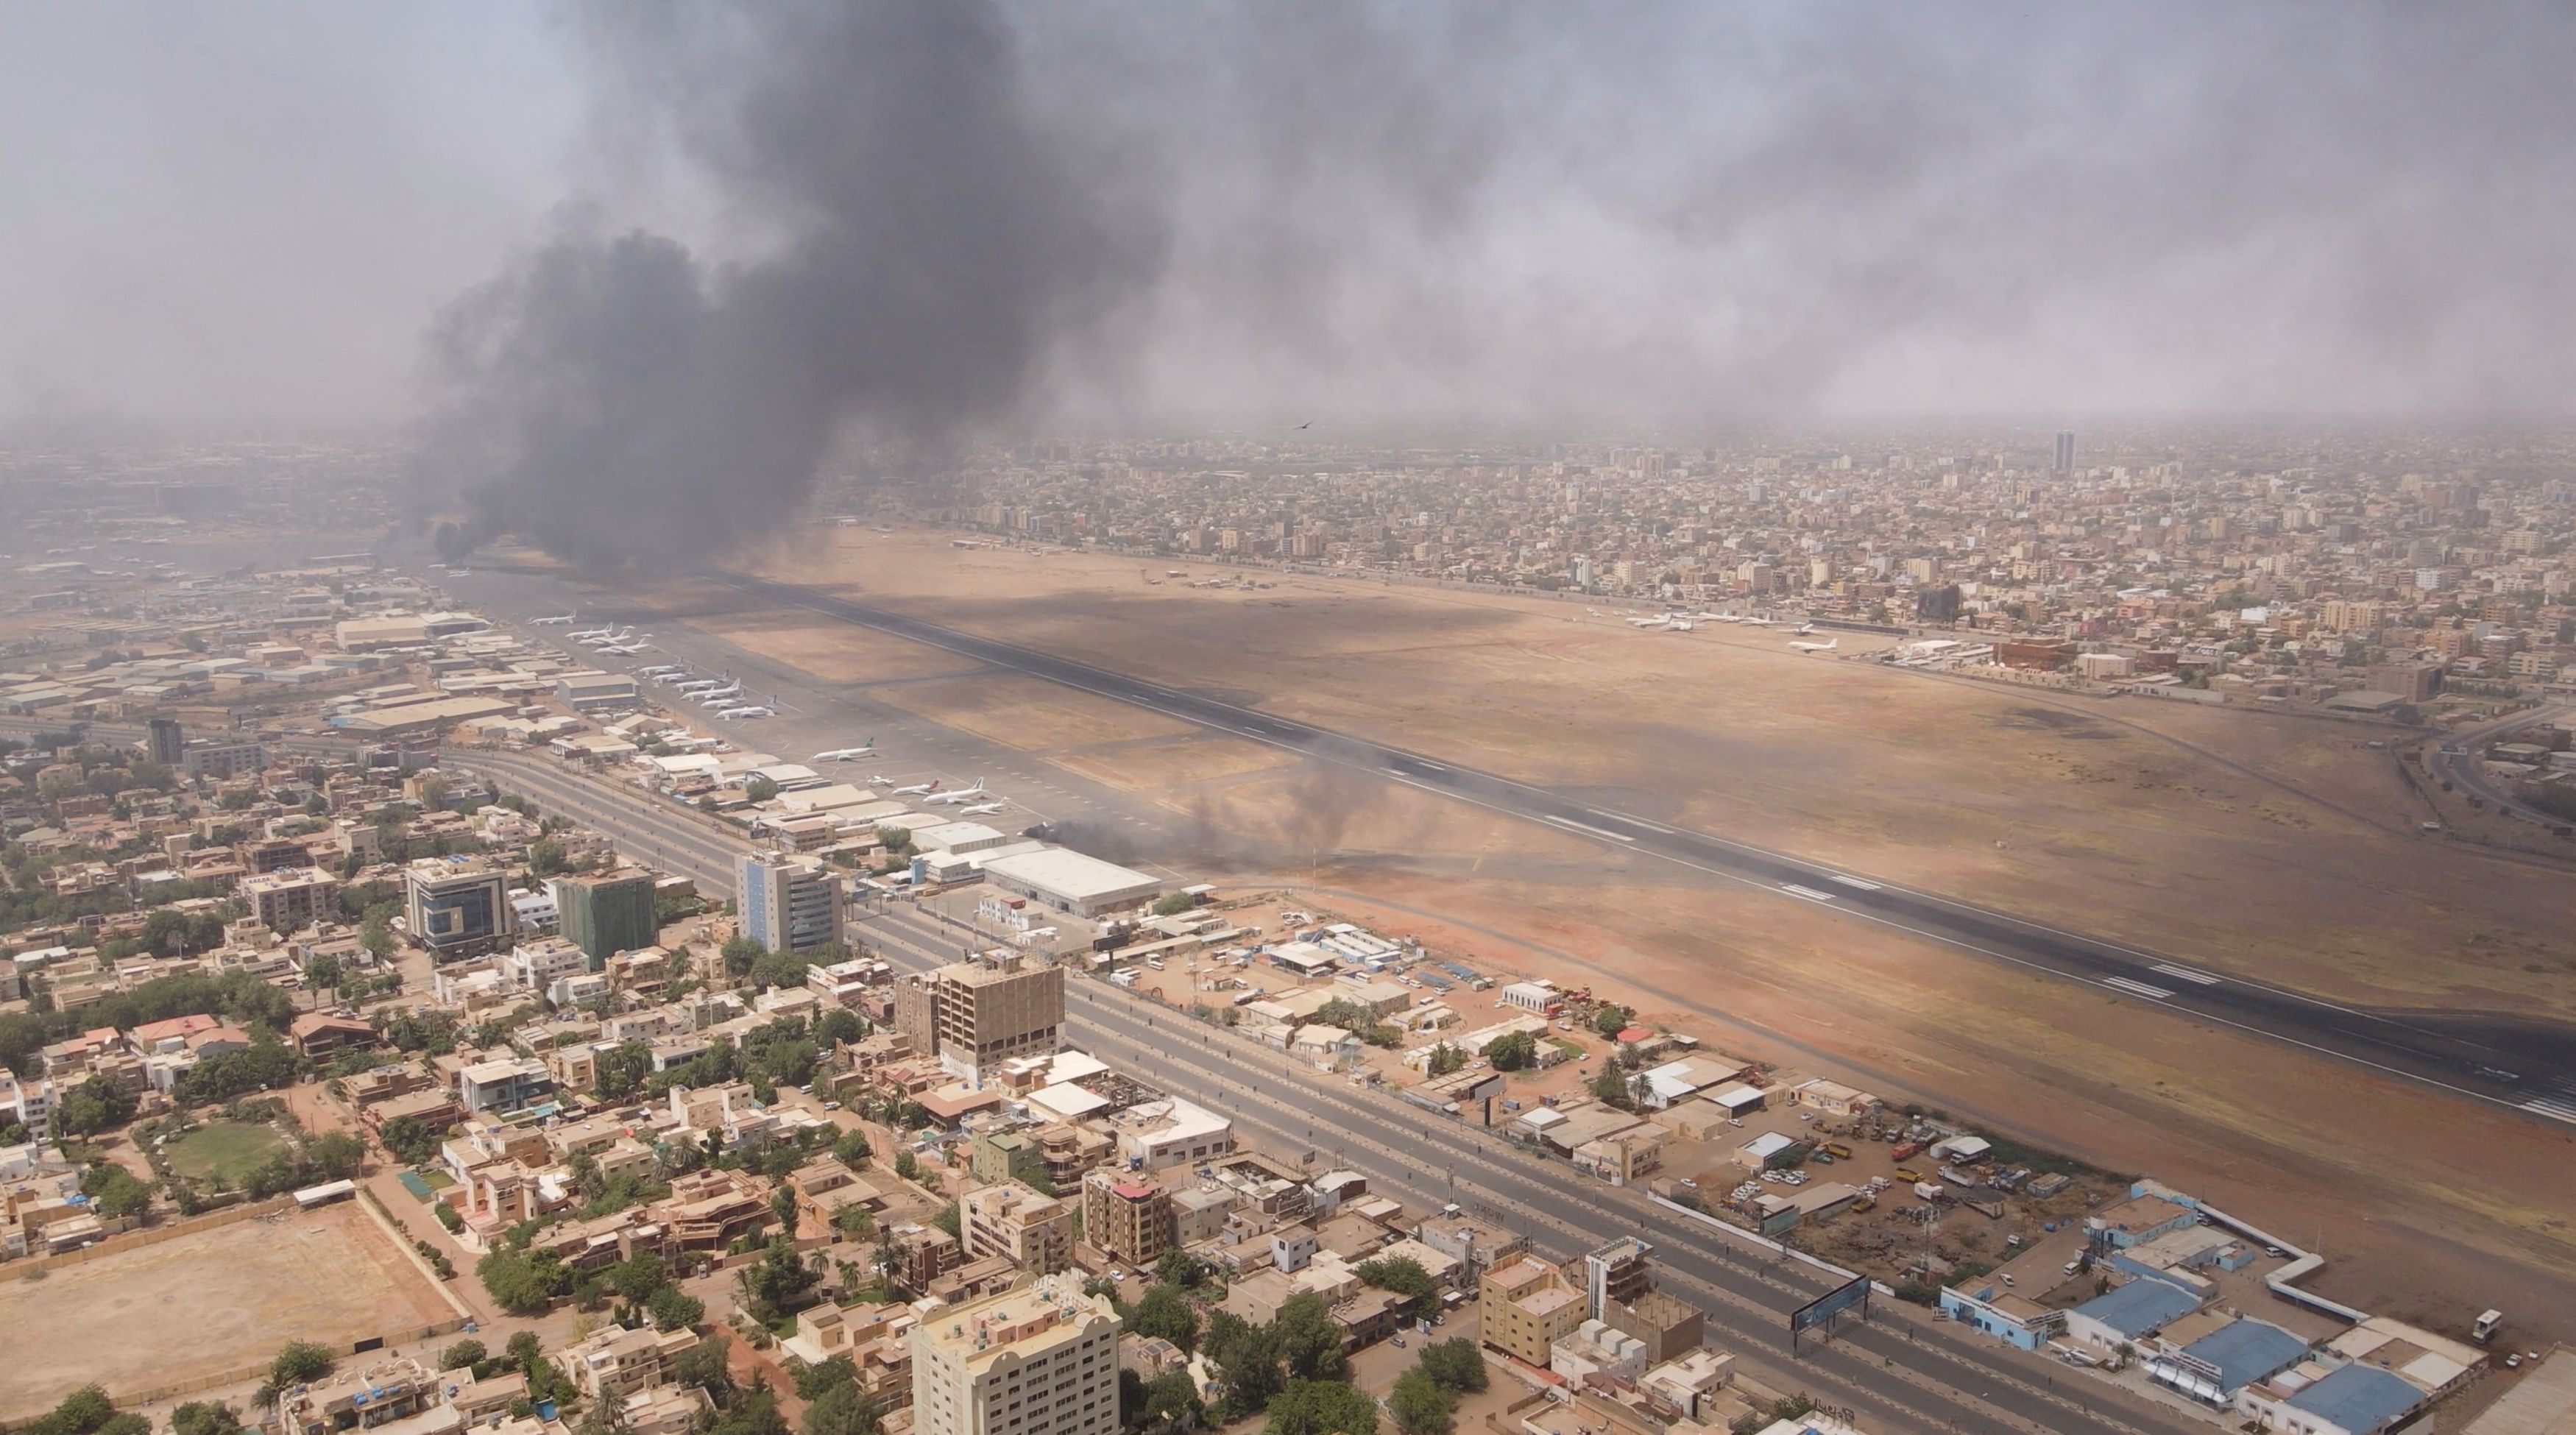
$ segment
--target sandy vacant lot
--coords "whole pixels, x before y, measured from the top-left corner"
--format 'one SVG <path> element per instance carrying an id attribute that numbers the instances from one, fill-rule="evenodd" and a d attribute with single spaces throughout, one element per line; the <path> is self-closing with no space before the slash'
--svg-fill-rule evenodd
<path id="1" fill-rule="evenodd" d="M 359 1206 L 345 1203 L 313 1213 L 247 1220 L 54 1270 L 42 1280 L 0 1279 L 0 1330 L 7 1330 L 7 1359 L 0 1359 L 0 1417 L 31 1417 L 81 1385 L 98 1382 L 118 1396 L 227 1372 L 265 1361 L 291 1339 L 311 1339 L 345 1353 L 353 1341 L 377 1335 L 400 1335 L 447 1318 L 450 1312 Z"/>

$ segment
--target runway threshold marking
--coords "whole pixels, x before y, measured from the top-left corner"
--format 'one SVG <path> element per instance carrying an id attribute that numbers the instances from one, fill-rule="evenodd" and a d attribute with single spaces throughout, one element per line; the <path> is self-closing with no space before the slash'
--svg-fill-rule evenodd
<path id="1" fill-rule="evenodd" d="M 1796 884 L 1781 884 L 1780 891 L 1818 902 L 1829 902 L 1835 900 L 1834 895 L 1816 889 Z"/>
<path id="2" fill-rule="evenodd" d="M 1568 829 L 1604 839 L 1632 844 L 1636 839 L 1631 836 L 1588 825 L 1552 815 L 1542 815 L 1540 820 Z"/>
<path id="3" fill-rule="evenodd" d="M 2101 977 L 2101 984 L 2111 988 L 2135 995 L 2161 1001 L 2169 999 L 2175 994 L 2170 990 L 2120 977 Z"/>
<path id="4" fill-rule="evenodd" d="M 2166 976 L 2205 986 L 2219 985 L 2223 979 L 2213 974 L 2170 963 L 2157 963 L 2152 965 L 2151 970 Z"/>
<path id="5" fill-rule="evenodd" d="M 1866 891 L 1880 890 L 1881 884 L 1845 874 L 1831 874 L 1831 880 L 1839 884 L 1859 890 Z"/>
<path id="6" fill-rule="evenodd" d="M 2576 1125 L 2576 1104 L 2550 1098 L 2536 1098 L 2520 1103 L 2521 1109 L 2568 1124 Z"/>

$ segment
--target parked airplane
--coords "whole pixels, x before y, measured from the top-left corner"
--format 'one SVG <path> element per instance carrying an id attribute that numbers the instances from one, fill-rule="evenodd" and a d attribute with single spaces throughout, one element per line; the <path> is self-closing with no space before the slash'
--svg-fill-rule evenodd
<path id="1" fill-rule="evenodd" d="M 997 801 L 960 809 L 960 816 L 975 816 L 996 814 L 1005 810 L 1007 803 Z"/>
<path id="2" fill-rule="evenodd" d="M 926 784 L 894 788 L 891 795 L 916 797 L 926 796 L 936 791 L 940 785 L 939 780 L 934 780 Z"/>
<path id="3" fill-rule="evenodd" d="M 1774 626 L 1775 620 L 1767 617 L 1757 617 L 1748 616 L 1740 620 L 1747 626 L 1765 627 Z"/>
<path id="4" fill-rule="evenodd" d="M 1792 649 L 1806 653 L 1818 653 L 1835 651 L 1838 646 L 1838 638 L 1821 643 L 1809 641 L 1792 641 L 1788 644 Z"/>
<path id="5" fill-rule="evenodd" d="M 658 685 L 668 686 L 683 685 L 693 681 L 689 670 L 684 666 L 678 666 L 654 675 L 652 681 Z"/>
<path id="6" fill-rule="evenodd" d="M 614 644 L 597 649 L 603 655 L 627 656 L 652 651 L 650 645 L 639 641 L 634 643 Z"/>
<path id="7" fill-rule="evenodd" d="M 1641 629 L 1657 629 L 1667 626 L 1670 621 L 1668 617 L 1659 616 L 1657 617 L 1630 617 L 1625 620 L 1631 625 Z"/>
<path id="8" fill-rule="evenodd" d="M 568 613 L 563 615 L 536 618 L 532 621 L 538 625 L 567 625 L 576 620 L 577 613 Z"/>
<path id="9" fill-rule="evenodd" d="M 1802 624 L 1794 631 L 1794 636 L 1804 637 L 1813 633 L 1814 625 L 1811 621 Z"/>
<path id="10" fill-rule="evenodd" d="M 614 630 L 614 625 L 611 626 L 570 632 L 565 635 L 567 639 L 575 641 L 586 641 L 592 638 L 609 636 Z"/>
<path id="11" fill-rule="evenodd" d="M 980 776 L 970 788 L 953 790 L 926 796 L 924 800 L 925 805 L 952 805 L 968 803 L 984 793 L 984 781 Z"/>
<path id="12" fill-rule="evenodd" d="M 713 706 L 740 698 L 743 694 L 743 685 L 737 680 L 728 685 L 697 694 L 697 699 L 702 705 Z"/>
<path id="13" fill-rule="evenodd" d="M 1695 625 L 1690 619 L 1676 617 L 1668 622 L 1665 630 L 1677 632 L 1689 632 L 1694 631 Z"/>
<path id="14" fill-rule="evenodd" d="M 873 755 L 875 751 L 875 740 L 871 737 L 859 746 L 824 751 L 815 754 L 812 761 L 846 762 L 853 761 L 863 756 Z"/>
<path id="15" fill-rule="evenodd" d="M 727 719 L 746 719 L 767 718 L 775 715 L 775 709 L 764 705 L 747 705 L 721 709 L 716 716 Z"/>
<path id="16" fill-rule="evenodd" d="M 682 694 L 695 696 L 725 685 L 722 679 L 697 679 L 677 684 L 677 690 Z"/>

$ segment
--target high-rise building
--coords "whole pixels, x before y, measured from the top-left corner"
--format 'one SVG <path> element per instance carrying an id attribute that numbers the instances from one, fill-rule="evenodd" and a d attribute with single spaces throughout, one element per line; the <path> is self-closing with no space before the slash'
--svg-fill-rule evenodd
<path id="1" fill-rule="evenodd" d="M 1082 1227 L 1085 1241 L 1094 1248 L 1140 1269 L 1154 1264 L 1174 1243 L 1175 1219 L 1169 1193 L 1160 1183 L 1137 1174 L 1097 1168 L 1085 1175 L 1082 1188 Z"/>
<path id="2" fill-rule="evenodd" d="M 2072 472 L 2075 465 L 2075 435 L 2070 431 L 2059 431 L 2055 437 L 2053 470 L 2060 473 Z"/>
<path id="3" fill-rule="evenodd" d="M 560 934 L 581 948 L 595 972 L 617 953 L 654 946 L 659 930 L 655 900 L 655 880 L 650 873 L 630 868 L 604 874 L 581 875 L 552 879 L 551 888 L 558 915 Z"/>
<path id="4" fill-rule="evenodd" d="M 944 1069 L 970 1082 L 980 1083 L 1002 1062 L 1029 1056 L 1055 1052 L 1064 1016 L 1064 970 L 1032 962 L 1020 952 L 995 950 L 973 960 L 948 964 L 928 973 L 905 976 L 894 993 L 895 1025 L 920 1054 L 937 1056 Z"/>
<path id="5" fill-rule="evenodd" d="M 430 949 L 436 960 L 445 961 L 486 952 L 509 933 L 510 912 L 506 874 L 477 858 L 429 858 L 417 860 L 406 869 L 406 922 L 411 936 Z"/>
<path id="6" fill-rule="evenodd" d="M 844 926 L 842 883 L 817 859 L 757 851 L 738 859 L 737 880 L 742 934 L 777 952 L 808 952 L 843 940 Z"/>
<path id="7" fill-rule="evenodd" d="M 912 1330 L 913 1426 L 918 1435 L 1112 1435 L 1119 1428 L 1117 1343 L 1122 1323 L 1106 1298 L 1085 1295 L 1070 1275 L 1050 1275 L 1030 1286 L 926 1315 Z"/>
<path id="8" fill-rule="evenodd" d="M 180 723 L 174 719 L 164 717 L 147 720 L 146 755 L 149 761 L 160 766 L 176 769 L 182 765 L 185 752 L 185 739 Z"/>

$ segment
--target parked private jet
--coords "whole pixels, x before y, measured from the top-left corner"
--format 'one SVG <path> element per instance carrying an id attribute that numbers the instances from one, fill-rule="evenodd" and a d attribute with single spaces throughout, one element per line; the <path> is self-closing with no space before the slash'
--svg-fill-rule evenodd
<path id="1" fill-rule="evenodd" d="M 819 762 L 850 762 L 862 757 L 874 755 L 875 745 L 873 736 L 859 746 L 828 750 L 815 754 L 812 760 Z"/>
<path id="2" fill-rule="evenodd" d="M 953 805 L 967 803 L 984 794 L 984 781 L 980 776 L 972 786 L 966 789 L 958 789 L 925 796 L 924 805 Z"/>
<path id="3" fill-rule="evenodd" d="M 1800 641 L 1790 641 L 1789 646 L 1794 650 L 1805 653 L 1818 653 L 1835 651 L 1838 646 L 1838 638 L 1824 642 Z"/>

